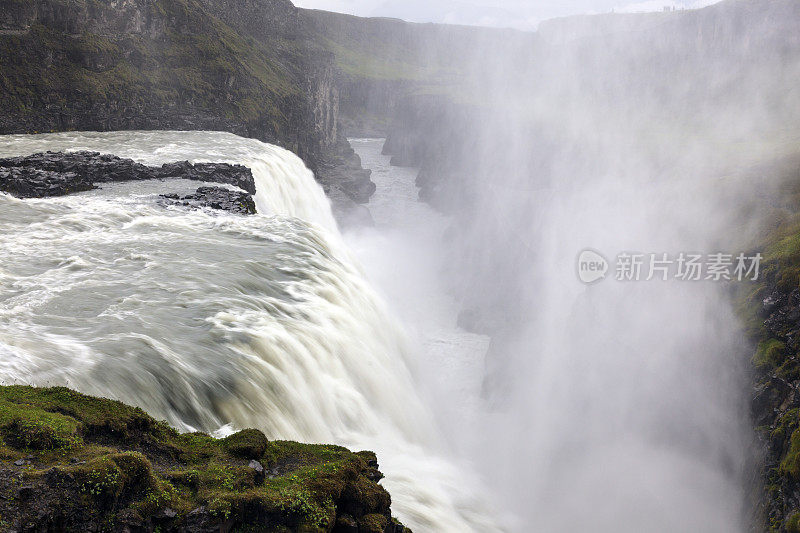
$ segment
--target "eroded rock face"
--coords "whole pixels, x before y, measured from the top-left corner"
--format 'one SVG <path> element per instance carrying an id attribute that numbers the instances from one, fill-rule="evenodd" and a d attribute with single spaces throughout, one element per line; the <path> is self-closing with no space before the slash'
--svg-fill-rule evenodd
<path id="1" fill-rule="evenodd" d="M 240 192 L 218 187 L 201 187 L 196 194 L 180 198 L 170 198 L 184 202 L 188 205 L 203 205 L 245 214 L 255 213 L 255 205 L 251 195 L 255 193 L 255 184 L 251 170 L 243 166 L 224 163 L 204 163 L 192 164 L 187 161 L 167 164 L 160 167 L 147 166 L 132 160 L 95 152 L 82 151 L 73 153 L 53 152 L 39 153 L 28 156 L 0 159 L 0 190 L 21 198 L 39 198 L 59 196 L 93 189 L 97 183 L 160 179 L 177 179 L 221 183 L 235 186 L 248 192 Z"/>

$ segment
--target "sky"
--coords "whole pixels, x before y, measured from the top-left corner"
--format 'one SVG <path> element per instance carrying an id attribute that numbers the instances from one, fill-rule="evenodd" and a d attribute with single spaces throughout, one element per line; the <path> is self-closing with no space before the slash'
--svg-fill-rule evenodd
<path id="1" fill-rule="evenodd" d="M 701 7 L 714 3 L 718 0 L 649 0 L 629 2 L 625 0 L 293 0 L 296 6 L 367 16 L 395 17 L 414 22 L 429 22 L 517 28 L 532 31 L 540 21 L 555 17 L 580 14 L 606 13 L 613 10 L 617 12 L 660 11 L 666 6 L 689 9 Z"/>

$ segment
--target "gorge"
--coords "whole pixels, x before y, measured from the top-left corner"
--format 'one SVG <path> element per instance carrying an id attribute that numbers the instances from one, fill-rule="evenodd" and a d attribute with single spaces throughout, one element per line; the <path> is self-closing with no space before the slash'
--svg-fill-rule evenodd
<path id="1" fill-rule="evenodd" d="M 797 370 L 800 151 L 800 4 L 794 0 L 726 0 L 698 10 L 581 16 L 542 22 L 536 32 L 412 23 L 300 9 L 283 0 L 0 0 L 0 191 L 0 287 L 0 531 L 476 531 L 800 531 L 800 374 Z M 675 260 L 663 282 L 642 264 L 642 277 L 621 282 L 621 257 L 761 256 L 758 279 L 679 279 Z M 587 286 L 576 277 L 576 257 L 589 248 L 609 263 L 606 278 Z M 255 452 L 231 453 L 229 443 L 246 437 L 259 443 Z M 123 412 L 120 428 L 105 421 L 105 410 Z M 108 491 L 91 483 L 110 475 Z"/>

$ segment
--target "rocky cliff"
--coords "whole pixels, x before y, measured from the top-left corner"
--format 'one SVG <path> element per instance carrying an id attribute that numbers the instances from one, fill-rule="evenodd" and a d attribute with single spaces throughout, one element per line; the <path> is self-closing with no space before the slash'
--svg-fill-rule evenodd
<path id="1" fill-rule="evenodd" d="M 281 145 L 297 153 L 310 166 L 326 189 L 343 198 L 365 203 L 372 191 L 368 172 L 364 172 L 337 129 L 338 97 L 333 54 L 311 41 L 297 9 L 286 0 L 220 2 L 195 0 L 129 0 L 112 4 L 87 0 L 1 0 L 0 9 L 0 133 L 26 133 L 73 130 L 164 129 L 186 130 L 191 129 L 223 130 Z"/>
<path id="2" fill-rule="evenodd" d="M 754 497 L 756 527 L 771 531 L 792 533 L 800 530 L 800 421 L 800 323 L 800 213 L 800 155 L 795 154 L 781 159 L 773 166 L 771 179 L 781 184 L 776 194 L 767 194 L 756 201 L 762 214 L 764 227 L 753 246 L 763 257 L 759 280 L 737 290 L 737 307 L 746 331 L 753 344 L 751 362 L 753 389 L 751 397 L 751 412 L 755 428 L 757 464 Z"/>
<path id="3" fill-rule="evenodd" d="M 404 98 L 440 94 L 458 94 L 468 71 L 472 68 L 472 59 L 467 51 L 476 47 L 512 47 L 531 40 L 531 34 L 508 30 L 447 25 L 408 23 L 397 19 L 379 18 L 366 18 L 315 10 L 300 10 L 308 31 L 321 46 L 332 52 L 335 58 L 335 75 L 339 89 L 341 121 L 348 135 L 385 137 L 397 106 Z"/>

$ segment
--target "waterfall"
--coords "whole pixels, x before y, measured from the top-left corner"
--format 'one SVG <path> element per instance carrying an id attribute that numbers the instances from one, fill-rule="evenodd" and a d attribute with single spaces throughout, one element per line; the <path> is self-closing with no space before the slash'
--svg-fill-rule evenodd
<path id="1" fill-rule="evenodd" d="M 475 482 L 459 467 L 442 458 L 443 445 L 431 415 L 418 396 L 408 364 L 414 356 L 402 327 L 367 281 L 340 237 L 325 194 L 298 157 L 281 148 L 219 132 L 115 132 L 7 136 L 0 153 L 3 157 L 47 150 L 94 150 L 153 164 L 179 160 L 241 163 L 253 169 L 259 215 L 247 217 L 161 205 L 156 197 L 173 183 L 114 183 L 90 192 L 60 198 L 22 201 L 0 194 L 0 283 L 0 379 L 42 385 L 68 385 L 86 393 L 118 399 L 139 406 L 185 430 L 228 431 L 232 428 L 257 427 L 272 438 L 331 443 L 378 452 L 398 517 L 422 531 L 494 531 L 500 528 L 481 508 Z"/>

